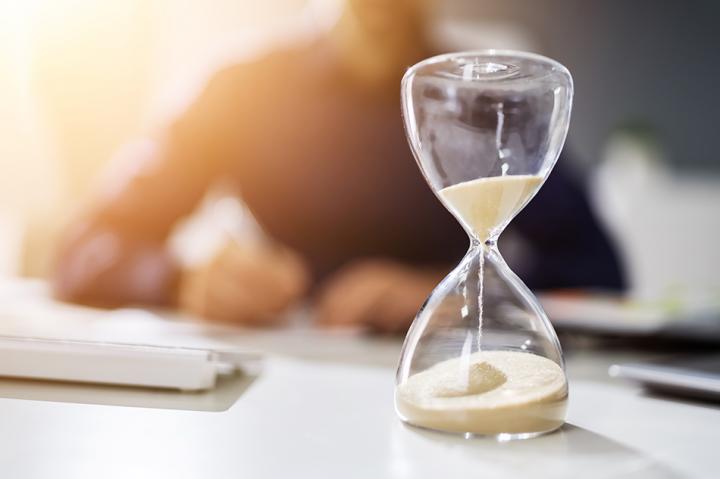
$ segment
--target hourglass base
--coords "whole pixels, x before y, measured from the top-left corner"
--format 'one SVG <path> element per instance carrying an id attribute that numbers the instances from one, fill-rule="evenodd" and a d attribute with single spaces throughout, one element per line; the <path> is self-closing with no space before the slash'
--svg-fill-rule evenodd
<path id="1" fill-rule="evenodd" d="M 563 421 L 546 430 L 529 432 L 503 433 L 491 433 L 493 434 L 471 432 L 449 431 L 444 429 L 440 429 L 414 424 L 397 411 L 398 415 L 404 424 L 417 429 L 454 436 L 459 436 L 468 439 L 488 439 L 495 440 L 499 442 L 504 442 L 531 439 L 552 433 L 560 429 L 566 423 Z"/>
<path id="2" fill-rule="evenodd" d="M 479 413 L 467 412 L 459 414 L 440 414 L 433 412 L 431 417 L 428 413 L 406 403 L 401 399 L 396 397 L 396 411 L 401 420 L 407 424 L 418 428 L 452 434 L 457 434 L 466 437 L 490 437 L 502 441 L 531 438 L 552 432 L 563 426 L 567 407 L 567 399 L 559 400 L 552 404 L 538 405 L 519 415 L 509 411 L 505 412 L 496 411 Z"/>

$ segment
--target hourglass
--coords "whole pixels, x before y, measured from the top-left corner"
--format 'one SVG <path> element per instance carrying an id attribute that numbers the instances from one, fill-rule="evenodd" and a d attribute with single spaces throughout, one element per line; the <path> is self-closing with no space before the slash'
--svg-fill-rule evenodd
<path id="1" fill-rule="evenodd" d="M 535 54 L 490 50 L 437 56 L 418 63 L 407 71 L 402 83 L 403 114 L 409 142 L 422 173 L 440 201 L 454 215 L 470 237 L 470 248 L 457 267 L 437 286 L 420 309 L 405 339 L 396 379 L 395 404 L 400 419 L 415 426 L 470 435 L 484 435 L 507 439 L 529 438 L 557 429 L 565 422 L 568 389 L 561 349 L 556 335 L 537 299 L 505 263 L 496 246 L 500 233 L 537 192 L 555 164 L 564 142 L 569 122 L 573 88 L 569 71 L 557 62 Z M 560 226 L 548 223 L 547 229 Z"/>

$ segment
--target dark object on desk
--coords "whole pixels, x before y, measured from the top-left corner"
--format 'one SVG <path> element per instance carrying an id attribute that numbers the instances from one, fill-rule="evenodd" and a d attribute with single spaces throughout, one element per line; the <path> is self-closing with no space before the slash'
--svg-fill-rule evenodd
<path id="1" fill-rule="evenodd" d="M 700 356 L 685 356 L 644 363 L 631 363 L 611 366 L 609 370 L 610 376 L 639 382 L 649 390 L 661 393 L 720 402 L 720 354 Z"/>

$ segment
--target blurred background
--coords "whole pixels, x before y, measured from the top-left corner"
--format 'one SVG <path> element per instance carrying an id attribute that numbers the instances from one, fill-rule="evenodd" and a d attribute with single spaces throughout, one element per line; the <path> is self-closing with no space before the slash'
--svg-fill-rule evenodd
<path id="1" fill-rule="evenodd" d="M 618 242 L 635 298 L 678 298 L 720 305 L 720 213 L 720 164 L 712 147 L 720 106 L 718 53 L 720 5 L 711 1 L 681 2 L 634 1 L 576 2 L 569 0 L 520 1 L 448 0 L 441 4 L 434 26 L 435 34 L 446 50 L 493 47 L 534 51 L 556 58 L 572 71 L 577 89 L 568 144 L 577 169 L 586 178 L 599 214 Z M 47 274 L 58 235 L 69 218 L 82 206 L 104 166 L 125 141 L 162 126 L 190 101 L 212 73 L 225 64 L 243 59 L 281 38 L 331 26 L 339 11 L 338 1 L 269 0 L 260 2 L 245 0 L 0 0 L 0 241 L 0 274 L 39 277 Z"/>

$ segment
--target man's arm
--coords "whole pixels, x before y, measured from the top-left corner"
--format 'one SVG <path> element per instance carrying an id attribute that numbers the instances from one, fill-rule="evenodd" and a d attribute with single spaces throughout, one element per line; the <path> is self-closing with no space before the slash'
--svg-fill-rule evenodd
<path id="1" fill-rule="evenodd" d="M 52 281 L 55 294 L 60 299 L 88 304 L 115 305 L 129 303 L 167 304 L 173 302 L 178 271 L 165 246 L 166 239 L 177 220 L 191 211 L 214 179 L 223 172 L 228 138 L 228 118 L 241 73 L 238 66 L 217 74 L 190 108 L 170 127 L 161 139 L 128 149 L 117 159 L 120 167 L 112 171 L 94 204 L 82 218 L 69 228 L 60 246 Z"/>

